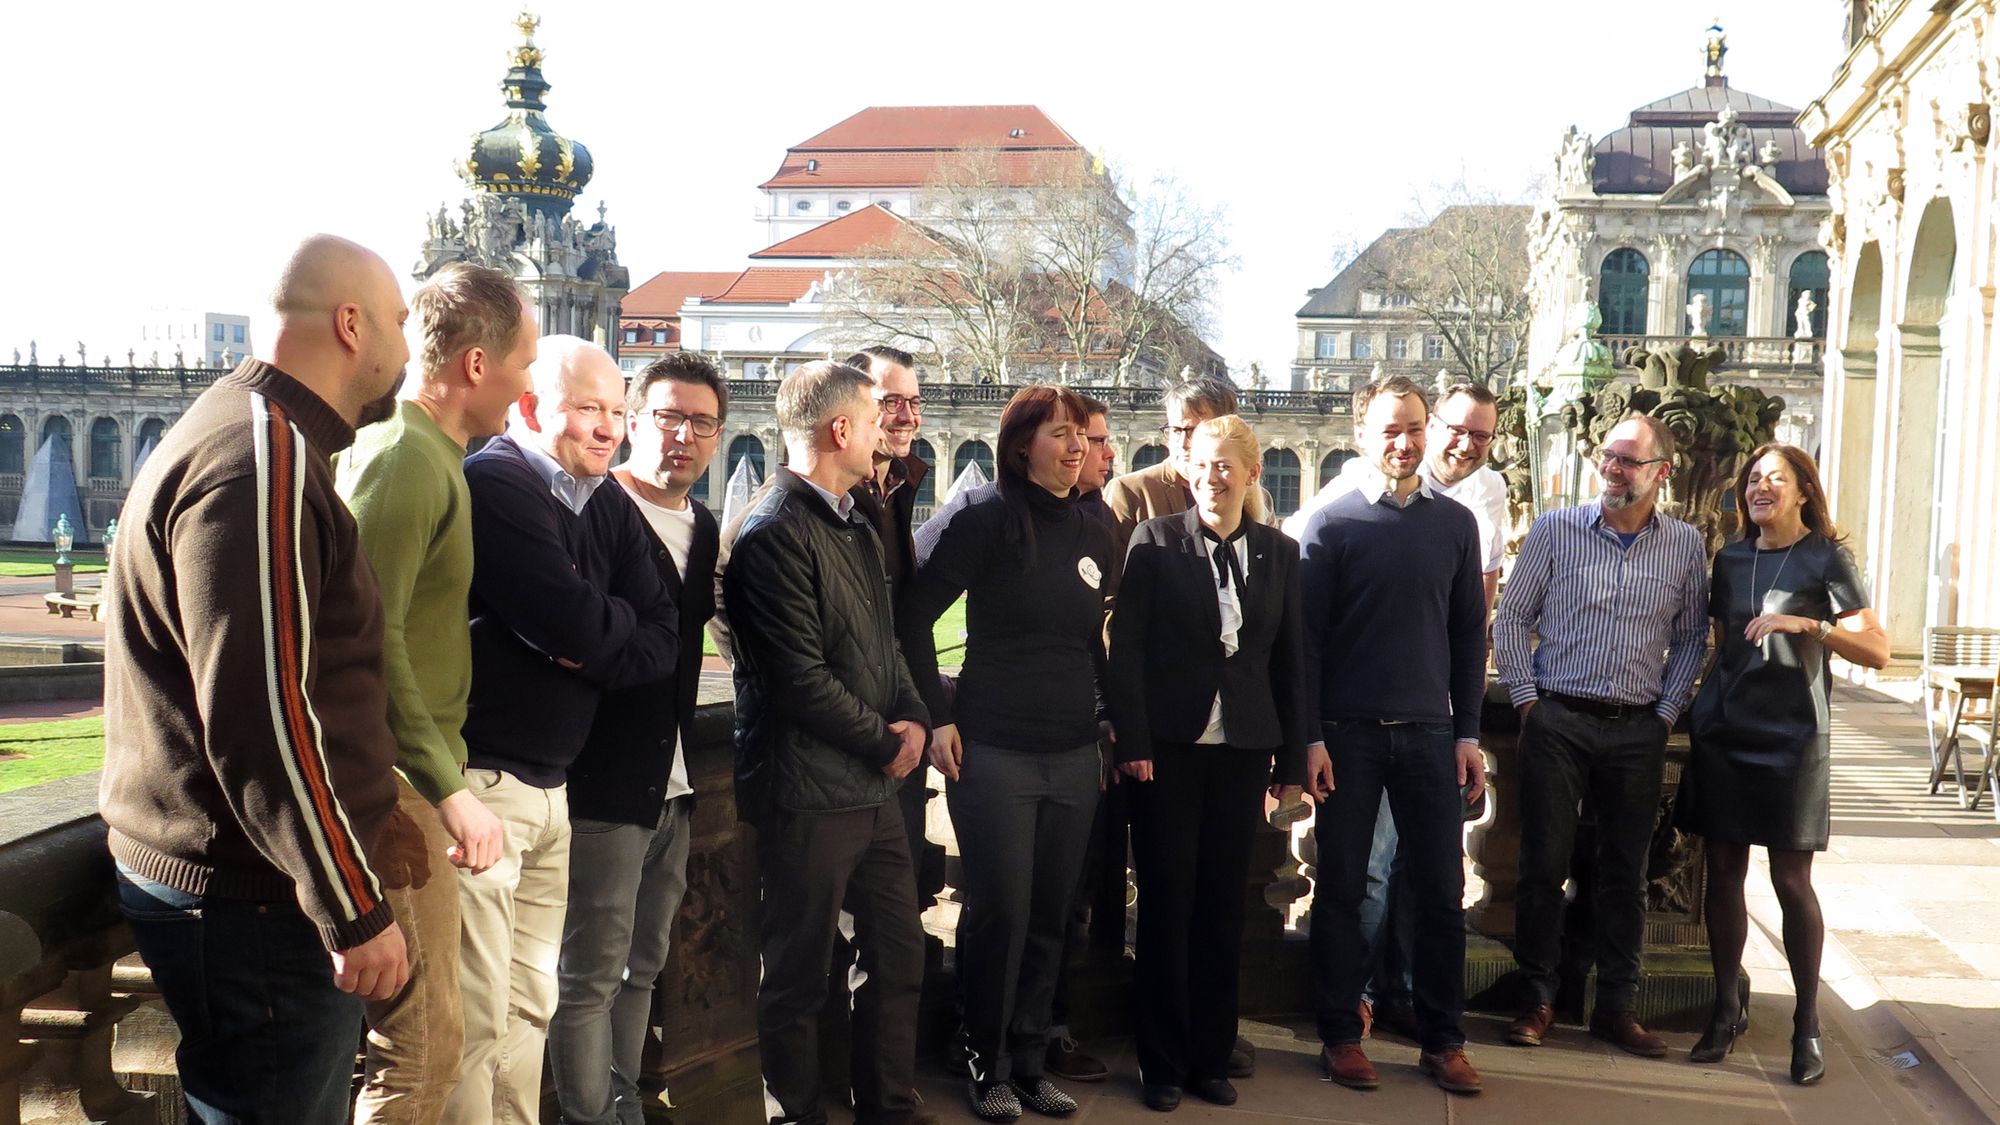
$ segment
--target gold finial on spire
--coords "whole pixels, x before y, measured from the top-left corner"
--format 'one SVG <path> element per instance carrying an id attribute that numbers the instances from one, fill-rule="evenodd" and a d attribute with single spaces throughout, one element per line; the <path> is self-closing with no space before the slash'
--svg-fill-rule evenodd
<path id="1" fill-rule="evenodd" d="M 1726 42 L 1726 34 L 1718 16 L 1708 29 L 1707 40 L 1704 52 L 1705 58 L 1705 78 L 1724 78 L 1723 60 L 1728 50 Z"/>
<path id="2" fill-rule="evenodd" d="M 521 45 L 515 48 L 511 55 L 514 66 L 526 68 L 538 68 L 543 60 L 543 53 L 534 43 L 533 36 L 540 23 L 539 17 L 524 9 L 516 16 L 515 25 L 522 33 L 523 39 Z"/>

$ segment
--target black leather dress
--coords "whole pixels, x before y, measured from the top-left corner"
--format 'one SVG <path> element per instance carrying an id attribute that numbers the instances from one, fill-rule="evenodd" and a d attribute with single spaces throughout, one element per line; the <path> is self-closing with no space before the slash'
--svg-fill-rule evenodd
<path id="1" fill-rule="evenodd" d="M 1755 646 L 1743 638 L 1752 617 L 1773 612 L 1827 621 L 1867 607 L 1864 581 L 1849 551 L 1811 531 L 1790 548 L 1758 551 L 1752 538 L 1731 542 L 1714 557 L 1709 614 L 1722 625 L 1721 655 L 1697 694 L 1690 713 L 1691 759 L 1676 804 L 1676 826 L 1714 840 L 1788 850 L 1825 850 L 1829 832 L 1829 766 L 1828 655 L 1815 634 L 1776 633 Z"/>

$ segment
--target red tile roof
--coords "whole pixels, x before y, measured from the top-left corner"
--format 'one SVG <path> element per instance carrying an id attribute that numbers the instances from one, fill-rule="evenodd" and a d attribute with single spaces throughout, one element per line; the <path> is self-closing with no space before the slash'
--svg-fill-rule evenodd
<path id="1" fill-rule="evenodd" d="M 778 171 L 761 188 L 919 187 L 934 177 L 940 160 L 967 149 L 998 149 L 998 176 L 1004 184 L 1019 186 L 1039 182 L 1050 159 L 1086 160 L 1084 148 L 1035 106 L 936 106 L 928 107 L 869 107 L 789 150 Z"/>
<path id="2" fill-rule="evenodd" d="M 812 287 L 826 276 L 825 270 L 806 268 L 751 267 L 745 270 L 726 291 L 704 299 L 706 303 L 790 304 L 805 296 Z"/>
<path id="3" fill-rule="evenodd" d="M 678 319 L 681 307 L 689 297 L 707 297 L 726 291 L 740 276 L 740 270 L 713 272 L 662 272 L 627 294 L 621 302 L 621 317 L 628 319 L 640 317 Z"/>
<path id="4" fill-rule="evenodd" d="M 751 259 L 831 259 L 852 258 L 868 251 L 886 246 L 904 232 L 916 229 L 911 224 L 882 205 L 872 205 L 823 224 L 750 255 Z"/>
<path id="5" fill-rule="evenodd" d="M 1033 105 L 1006 106 L 944 106 L 868 107 L 794 147 L 793 152 L 820 149 L 949 149 L 969 147 L 1008 148 L 1068 148 L 1082 151 L 1078 142 Z"/>

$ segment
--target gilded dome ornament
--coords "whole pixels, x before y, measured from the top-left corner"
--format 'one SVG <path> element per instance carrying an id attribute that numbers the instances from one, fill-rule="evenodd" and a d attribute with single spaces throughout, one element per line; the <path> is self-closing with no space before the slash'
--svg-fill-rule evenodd
<path id="1" fill-rule="evenodd" d="M 557 220 L 567 214 L 576 196 L 590 180 L 594 166 L 587 147 L 556 132 L 546 120 L 544 96 L 550 88 L 540 69 L 545 55 L 532 38 L 541 21 L 525 10 L 514 20 L 522 40 L 510 55 L 511 68 L 499 84 L 508 109 L 506 119 L 474 136 L 469 156 L 463 163 L 462 176 L 475 191 L 515 196 L 532 211 Z"/>

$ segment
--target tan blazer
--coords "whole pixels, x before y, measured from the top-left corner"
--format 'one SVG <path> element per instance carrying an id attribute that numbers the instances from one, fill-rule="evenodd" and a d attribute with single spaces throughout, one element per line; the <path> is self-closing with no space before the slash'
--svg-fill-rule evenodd
<path id="1" fill-rule="evenodd" d="M 1192 493 L 1168 459 L 1145 469 L 1116 476 L 1103 488 L 1103 498 L 1115 517 L 1114 532 L 1118 555 L 1122 559 L 1133 533 L 1139 524 L 1160 516 L 1178 514 L 1192 508 Z M 1273 496 L 1260 486 L 1266 525 L 1277 526 Z"/>

